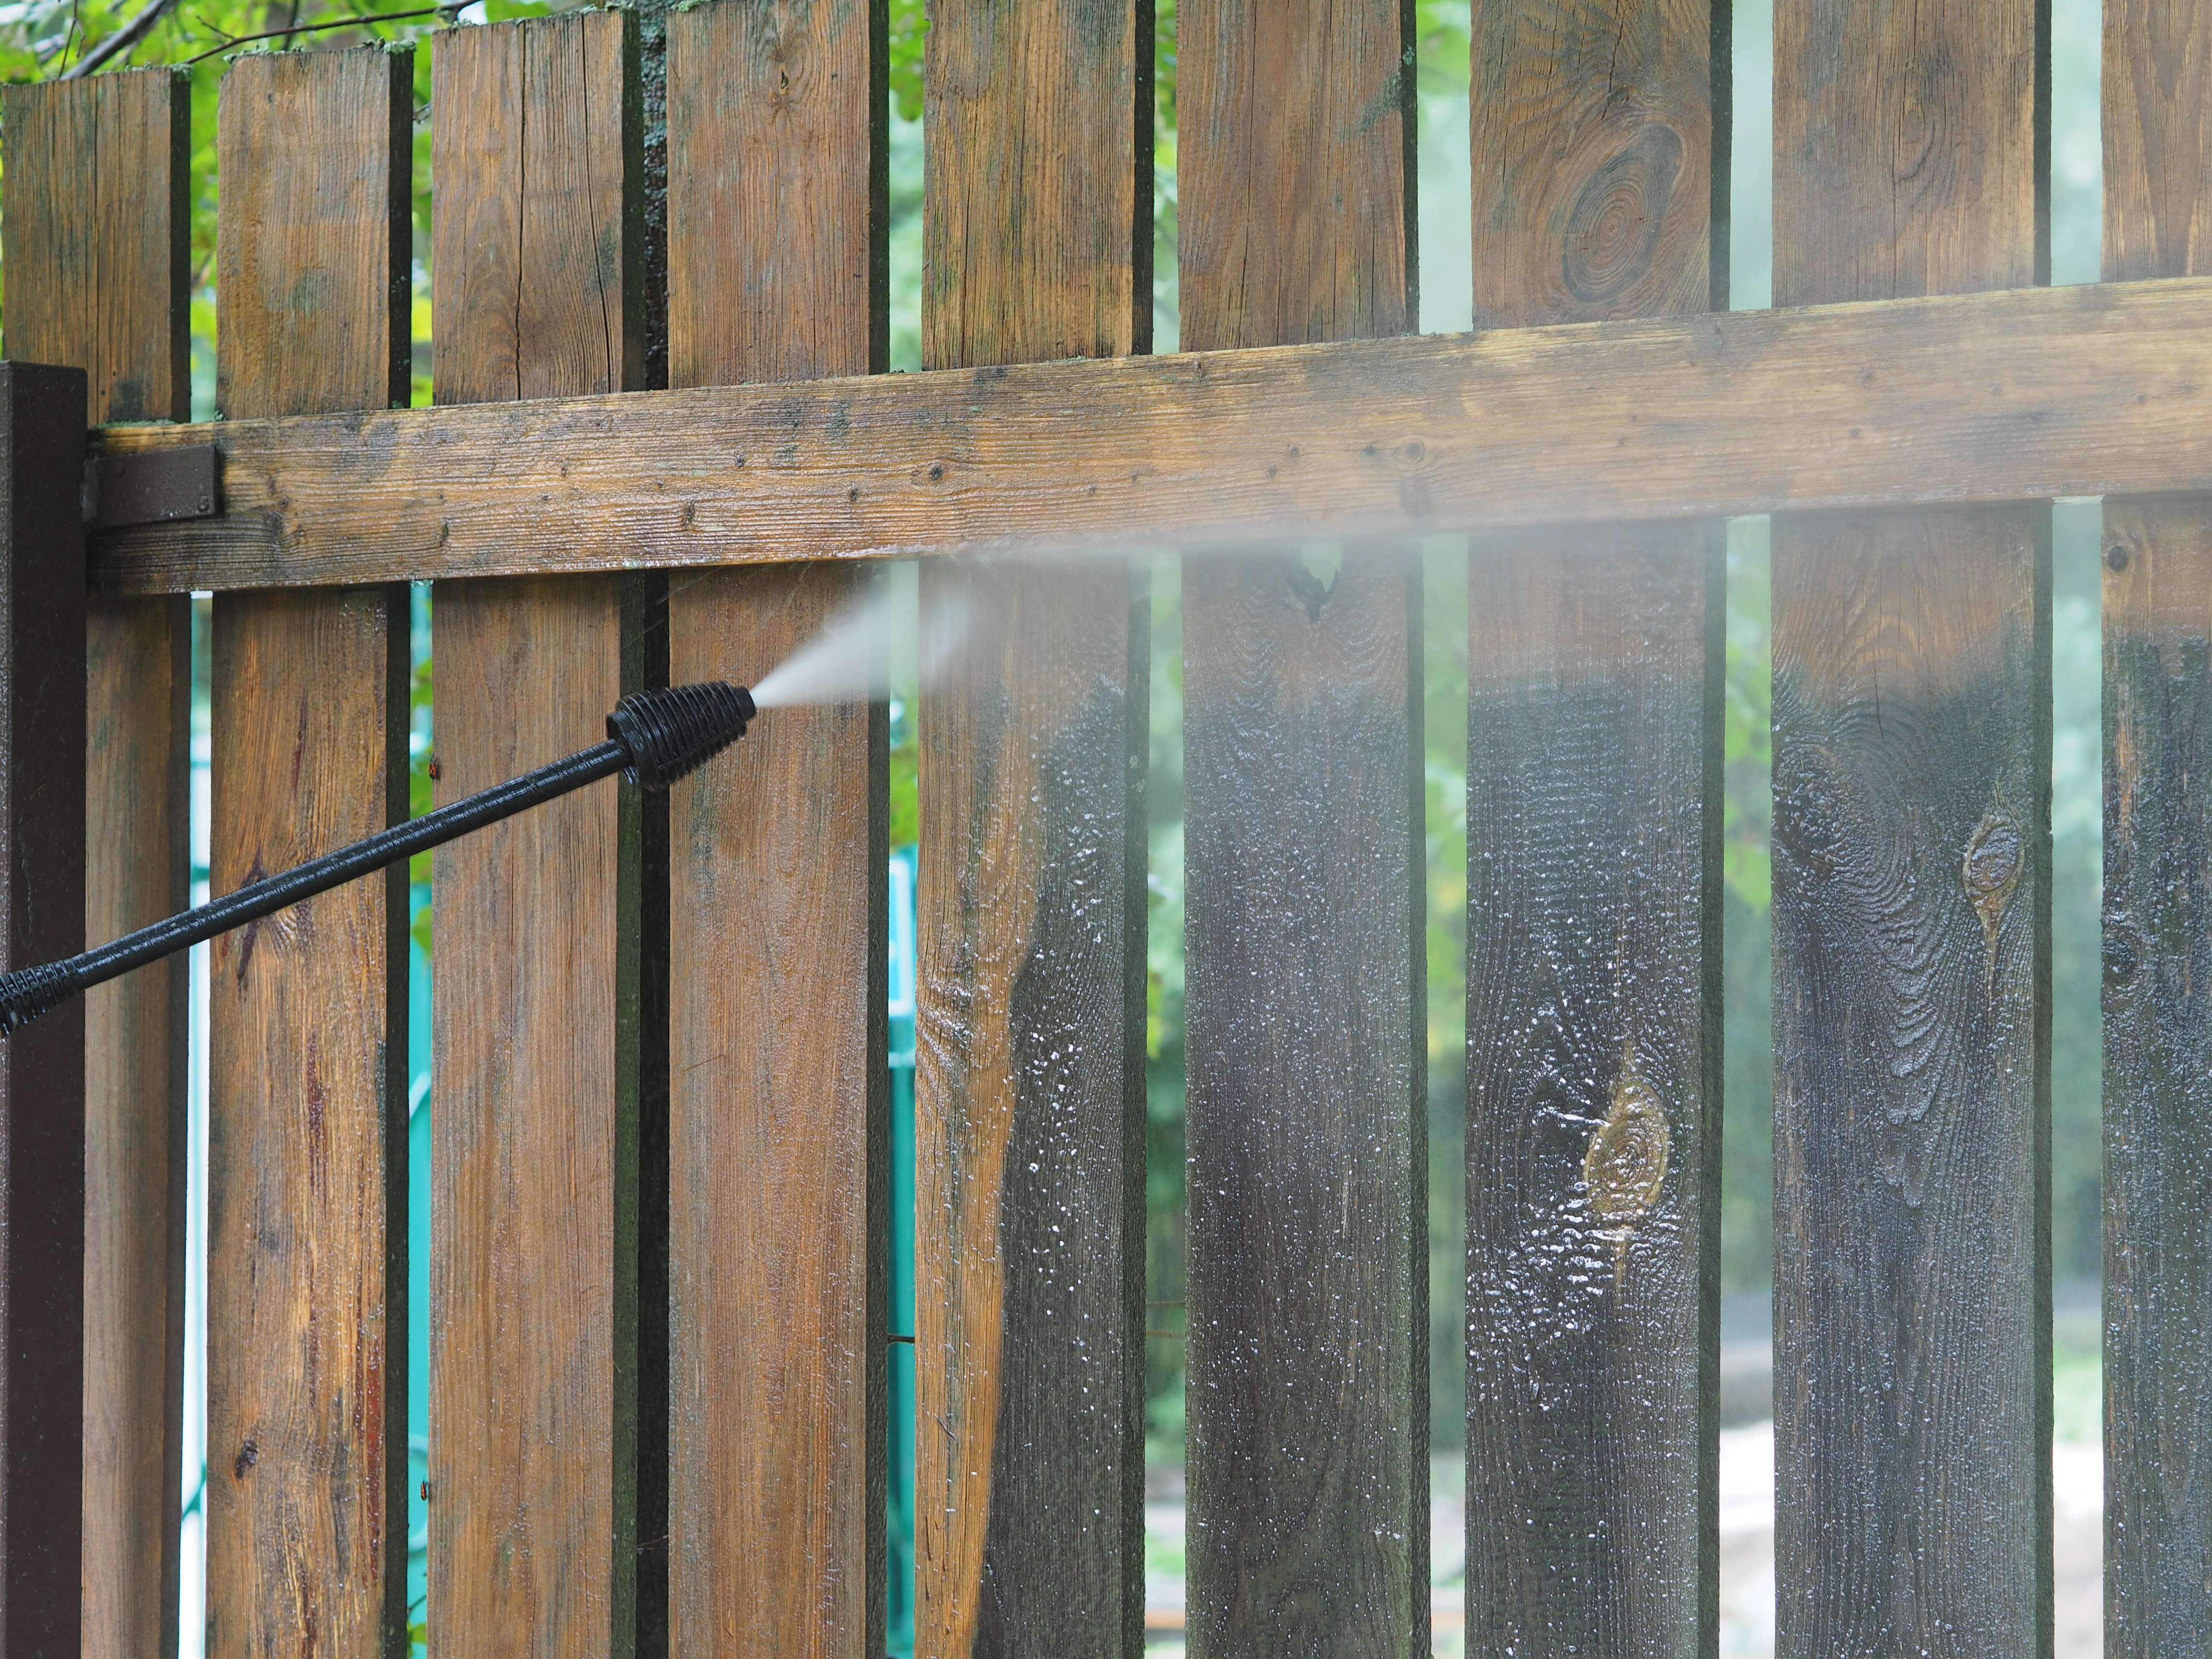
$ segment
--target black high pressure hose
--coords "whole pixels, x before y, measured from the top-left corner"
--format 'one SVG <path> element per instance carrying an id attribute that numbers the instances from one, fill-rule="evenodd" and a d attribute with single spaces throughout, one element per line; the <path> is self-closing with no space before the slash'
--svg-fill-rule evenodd
<path id="1" fill-rule="evenodd" d="M 743 736 L 757 710 L 747 688 L 714 682 L 633 694 L 623 698 L 607 717 L 608 740 L 566 757 L 64 961 L 22 969 L 0 976 L 0 1037 L 10 1033 L 73 995 L 155 960 L 620 771 L 641 788 L 662 790 Z"/>

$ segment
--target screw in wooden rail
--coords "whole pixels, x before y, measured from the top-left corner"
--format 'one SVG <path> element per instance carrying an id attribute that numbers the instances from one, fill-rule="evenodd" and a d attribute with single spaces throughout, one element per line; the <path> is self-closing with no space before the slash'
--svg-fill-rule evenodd
<path id="1" fill-rule="evenodd" d="M 1621 1062 L 1613 1086 L 1607 1115 L 1591 1135 L 1584 1158 L 1583 1180 L 1590 1207 L 1604 1236 L 1613 1242 L 1615 1294 L 1624 1288 L 1628 1251 L 1635 1227 L 1656 1203 L 1668 1166 L 1671 1142 L 1664 1110 L 1656 1091 L 1640 1072 L 1632 1036 L 1624 1039 Z"/>

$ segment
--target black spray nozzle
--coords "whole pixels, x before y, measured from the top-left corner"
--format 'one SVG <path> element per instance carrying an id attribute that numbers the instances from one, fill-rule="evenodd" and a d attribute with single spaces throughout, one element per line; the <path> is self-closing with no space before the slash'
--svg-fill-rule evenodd
<path id="1" fill-rule="evenodd" d="M 0 975 L 0 1036 L 4 1036 L 87 988 L 198 943 L 618 772 L 644 788 L 662 790 L 743 736 L 757 709 L 748 690 L 719 682 L 634 693 L 623 698 L 607 718 L 608 740 L 212 901 L 62 962 L 37 965 Z"/>

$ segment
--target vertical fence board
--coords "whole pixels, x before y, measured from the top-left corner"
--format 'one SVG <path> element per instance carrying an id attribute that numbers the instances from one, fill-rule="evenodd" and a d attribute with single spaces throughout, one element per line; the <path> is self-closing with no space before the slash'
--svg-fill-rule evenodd
<path id="1" fill-rule="evenodd" d="M 628 1654 L 634 1641 L 638 1001 L 638 825 L 611 781 L 438 850 L 433 869 L 441 980 L 434 994 L 429 1631 L 440 1652 L 544 1655 Z M 641 197 L 634 14 L 607 12 L 451 31 L 436 40 L 434 149 L 434 397 L 442 404 L 635 388 L 644 361 L 636 319 Z M 579 577 L 441 584 L 432 610 L 441 805 L 597 741 L 624 683 L 621 579 Z"/>
<path id="2" fill-rule="evenodd" d="M 343 887 L 214 941 L 210 958 L 208 1317 L 208 1646 L 211 1652 L 405 1653 L 405 872 Z M 410 56 L 375 49 L 243 58 L 225 76 L 218 125 L 219 402 L 230 417 L 386 406 L 406 396 Z M 223 892 L 405 817 L 407 647 L 404 590 L 376 588 L 219 595 L 214 614 L 211 890 Z"/>
<path id="3" fill-rule="evenodd" d="M 738 750 L 676 786 L 671 798 L 671 1348 L 670 1626 L 672 1653 L 871 1659 L 883 1651 L 887 1142 L 884 710 L 867 698 L 765 712 Z M 722 3 L 669 18 L 670 374 L 678 386 L 866 373 L 884 367 L 885 18 L 882 5 Z M 821 565 L 694 573 L 671 580 L 668 629 L 672 680 L 756 682 L 868 585 L 854 568 Z"/>
<path id="4" fill-rule="evenodd" d="M 1188 1636 L 1196 1655 L 1279 1650 L 1425 1653 L 1429 1626 L 1425 988 L 1419 565 L 1407 550 L 1349 550 L 1332 583 L 1285 551 L 1188 561 L 1184 576 L 1187 979 Z M 1386 0 L 1346 8 L 1305 3 L 1271 15 L 1242 0 L 1212 0 L 1179 13 L 1182 344 L 1201 349 L 1395 333 L 1414 325 L 1411 9 Z"/>
<path id="5" fill-rule="evenodd" d="M 1470 574 L 1467 1194 L 1468 1622 L 1470 1640 L 1532 1655 L 1711 1652 L 1718 1618 L 1712 1408 L 1717 1379 L 1721 1016 L 1718 849 L 1723 616 L 1722 531 L 1712 526 L 1477 540 Z M 1711 0 L 1485 0 L 1473 22 L 1477 326 L 1512 326 L 1695 311 L 1725 303 L 1729 6 Z"/>
<path id="6" fill-rule="evenodd" d="M 1144 761 L 1147 742 L 1148 611 L 1139 574 L 1127 562 L 1041 566 L 928 562 L 921 574 L 924 652 L 968 641 L 921 701 L 916 1033 L 917 1653 L 945 1656 L 1023 1651 L 1133 1656 L 1141 1644 L 1144 1103 Z M 1152 10 L 1147 0 L 1056 0 L 1020 8 L 959 0 L 933 15 L 926 63 L 923 354 L 927 366 L 948 368 L 1150 349 Z M 957 487 L 959 459 L 948 453 L 939 483 Z"/>
<path id="7" fill-rule="evenodd" d="M 93 1656 L 173 1653 L 177 1637 L 180 1447 L 187 960 L 182 955 L 93 990 L 86 1002 L 84 1650 Z M 0 91 L 7 145 L 8 349 L 21 359 L 84 366 L 91 380 L 91 422 L 188 418 L 189 79 L 173 70 L 148 70 Z M 100 942 L 181 909 L 188 903 L 189 604 L 178 598 L 88 601 L 87 939 Z"/>
<path id="8" fill-rule="evenodd" d="M 1776 1341 L 1778 1653 L 1790 1656 L 1923 1649 L 1990 1656 L 2051 1651 L 2048 1103 L 2050 656 L 2048 507 L 2039 504 L 1969 511 L 1778 520 L 1773 531 Z M 2045 275 L 2048 9 L 2027 0 L 1934 10 L 1790 0 L 1776 12 L 1775 301 L 1788 305 L 2024 285 Z"/>
<path id="9" fill-rule="evenodd" d="M 84 1396 L 85 1014 L 73 999 L 0 1042 L 0 1649 L 12 1659 L 60 1659 L 81 1652 Z M 70 956 L 84 945 L 85 702 L 83 538 L 79 510 L 88 381 L 82 368 L 0 362 L 0 974 Z"/>
<path id="10" fill-rule="evenodd" d="M 2212 1627 L 2212 1481 L 2206 1479 L 2212 1422 L 2212 1026 L 2193 988 L 2212 975 L 2212 497 L 2106 503 L 2104 604 L 2105 836 L 2106 1650 L 2116 1659 L 2143 1659 L 2202 1646 Z M 2105 276 L 2109 282 L 2203 274 L 2212 258 L 2212 6 L 2203 0 L 2108 0 L 2104 46 Z"/>

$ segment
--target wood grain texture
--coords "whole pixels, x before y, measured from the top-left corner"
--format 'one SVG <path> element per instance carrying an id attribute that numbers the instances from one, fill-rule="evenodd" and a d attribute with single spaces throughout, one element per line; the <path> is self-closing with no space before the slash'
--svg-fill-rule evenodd
<path id="1" fill-rule="evenodd" d="M 1426 1652 L 1429 1640 L 1425 969 L 1421 941 L 1419 566 L 1413 556 L 1369 550 L 1351 553 L 1327 589 L 1291 554 L 1187 561 L 1183 580 L 1188 1224 L 1187 1352 L 1189 1634 L 1199 1654 Z"/>
<path id="2" fill-rule="evenodd" d="M 2103 274 L 2112 282 L 2202 274 L 2212 267 L 2212 8 L 2197 0 L 2108 0 L 2104 9 L 2102 125 L 2104 165 Z"/>
<path id="3" fill-rule="evenodd" d="M 1719 871 L 1724 536 L 1711 523 L 1478 538 L 1472 552 L 1469 623 L 1467 1209 L 1468 1628 L 1475 1642 L 1529 1655 L 1710 1654 L 1717 1634 L 1717 1405 L 1721 1020 Z M 1729 5 L 1700 1 L 1487 0 L 1474 19 L 1477 318 L 1493 325 L 1676 313 L 1725 303 Z"/>
<path id="4" fill-rule="evenodd" d="M 1787 307 L 2024 287 L 2049 281 L 2049 8 L 2035 0 L 1778 0 L 1774 7 L 1773 303 Z"/>
<path id="5" fill-rule="evenodd" d="M 1420 574 L 1417 559 L 1371 544 L 1349 550 L 1330 580 L 1285 551 L 1185 563 L 1184 594 L 1186 988 L 1188 1632 L 1202 1659 L 1278 1652 L 1416 1653 L 1428 1650 L 1425 951 L 1422 948 Z M 1412 166 L 1412 11 L 1389 0 L 1266 11 L 1243 0 L 1206 0 L 1179 13 L 1179 204 L 1182 343 L 1202 349 L 1390 334 L 1415 326 L 1417 281 Z M 1389 453 L 1418 468 L 1425 447 L 1394 434 Z"/>
<path id="6" fill-rule="evenodd" d="M 1044 566 L 953 561 L 922 568 L 923 652 L 946 665 L 920 712 L 916 1054 L 916 1463 L 917 1655 L 1135 1656 L 1142 1646 L 1142 1299 L 1144 1159 L 1144 761 L 1147 736 L 1148 608 L 1127 561 Z"/>
<path id="7" fill-rule="evenodd" d="M 1794 520 L 1774 568 L 1774 844 L 1778 1652 L 1797 1655 L 1894 1651 L 1932 1644 L 1964 1655 L 2049 1651 L 2047 1212 L 2048 513 L 2027 507 Z"/>
<path id="8" fill-rule="evenodd" d="M 2116 1659 L 2141 1659 L 2203 1647 L 2212 1627 L 2212 1487 L 2202 1467 L 2212 1420 L 2212 1247 L 2203 1223 L 2212 1193 L 2212 1035 L 2191 988 L 2205 971 L 2212 916 L 2212 805 L 2205 795 L 2206 749 L 2212 734 L 2212 497 L 2107 501 L 2104 586 L 2105 854 L 2104 930 L 2106 1650 Z M 2197 0 L 2114 0 L 2106 8 L 2104 53 L 2105 275 L 2116 281 L 2212 270 L 2211 85 L 2212 6 Z"/>
<path id="9" fill-rule="evenodd" d="M 1152 306 L 1152 0 L 947 0 L 932 11 L 925 64 L 922 360 L 927 368 L 959 368 L 1075 357 L 1112 357 L 1151 351 Z"/>
<path id="10" fill-rule="evenodd" d="M 106 428 L 100 442 L 112 453 L 213 442 L 222 453 L 226 516 L 97 538 L 94 566 L 104 591 L 130 592 L 1025 548 L 1241 545 L 1257 538 L 1437 533 L 1522 524 L 1692 518 L 1865 505 L 2212 489 L 2212 280 L 2185 280 L 1748 313 L 793 384 L 170 428 Z"/>
<path id="11" fill-rule="evenodd" d="M 7 270 L 6 355 L 21 362 L 76 364 L 88 370 L 94 423 L 189 418 L 188 257 L 189 76 L 167 68 L 112 72 L 78 82 L 10 86 L 0 91 L 0 119 L 7 149 L 4 210 Z"/>
<path id="12" fill-rule="evenodd" d="M 886 710 L 865 702 L 769 710 L 732 754 L 672 791 L 670 970 L 671 1645 L 673 1653 L 872 1659 L 884 1651 L 889 1146 L 885 1042 Z M 884 13 L 880 4 L 709 5 L 669 19 L 671 374 L 677 384 L 860 374 L 882 367 L 884 345 Z M 669 583 L 669 668 L 675 684 L 715 678 L 751 684 L 871 586 L 859 568 L 801 563 L 769 570 L 707 572 Z"/>
<path id="13" fill-rule="evenodd" d="M 1473 19 L 1472 153 L 1483 160 L 1473 171 L 1474 315 L 1477 328 L 1692 313 L 1726 307 L 1729 27 L 1729 0 L 1480 0 Z"/>
<path id="14" fill-rule="evenodd" d="M 1125 556 L 1095 562 L 926 567 L 920 591 L 924 652 L 953 656 L 917 711 L 921 839 L 917 879 L 915 1272 L 916 1423 L 915 1506 L 916 1654 L 937 1659 L 1029 1653 L 1134 1659 L 1142 1646 L 1145 939 L 1145 758 L 1148 743 L 1148 602 L 1140 574 Z M 933 12 L 925 66 L 923 362 L 982 385 L 1010 362 L 1139 351 L 1149 348 L 1152 16 L 1146 0 L 958 0 Z"/>
<path id="15" fill-rule="evenodd" d="M 447 116 L 433 125 L 433 381 L 439 403 L 467 403 L 625 391 L 642 386 L 641 106 L 636 99 L 636 15 L 612 11 L 446 32 L 436 39 L 434 96 Z"/>
<path id="16" fill-rule="evenodd" d="M 885 714 L 881 703 L 769 710 L 736 750 L 679 784 L 672 793 L 671 988 L 672 1652 L 871 1659 L 883 1651 L 888 1085 L 885 1054 Z M 807 565 L 714 575 L 675 586 L 670 602 L 671 682 L 756 681 L 864 590 L 866 574 L 848 567 Z"/>
<path id="17" fill-rule="evenodd" d="M 1777 520 L 1772 531 L 1777 1560 L 1777 1653 L 1783 1658 L 1929 1648 L 1961 1656 L 2051 1652 L 2049 1045 L 2050 512 L 2040 503 L 1921 515 Z M 2035 0 L 1933 6 L 1790 0 L 1776 13 L 1775 297 L 1784 303 L 1923 295 L 2040 281 L 2047 272 L 2049 9 Z"/>
<path id="18" fill-rule="evenodd" d="M 1468 1630 L 1488 1648 L 1530 1655 L 1696 1655 L 1712 1652 L 1717 1610 L 1711 1390 L 1716 1387 L 1721 1030 L 1720 830 L 1724 539 L 1717 526 L 1620 530 L 1594 544 L 1571 532 L 1478 540 L 1471 559 L 1468 843 Z"/>
<path id="19" fill-rule="evenodd" d="M 722 0 L 669 16 L 669 385 L 688 386 L 878 373 L 887 366 L 888 18 L 883 0 L 786 0 L 772 6 Z"/>
<path id="20" fill-rule="evenodd" d="M 209 1085 L 207 1647 L 215 1653 L 270 1650 L 398 1659 L 405 1653 L 406 874 L 403 867 L 323 895 L 211 945 Z M 406 53 L 370 50 L 242 59 L 229 70 L 219 121 L 219 258 L 226 318 L 218 345 L 219 400 L 233 416 L 386 405 L 405 398 L 404 316 L 386 275 L 403 280 L 407 263 L 410 61 Z M 212 617 L 212 892 L 222 893 L 406 817 L 407 627 L 404 591 L 385 586 L 319 592 L 222 595 Z"/>
<path id="21" fill-rule="evenodd" d="M 85 1023 L 82 1004 L 72 998 L 0 1043 L 0 1648 L 12 1659 L 64 1659 L 81 1653 L 84 1401 Z M 86 671 L 79 481 L 83 464 L 88 379 L 81 368 L 0 362 L 0 973 L 48 963 L 84 948 Z"/>
<path id="22" fill-rule="evenodd" d="M 433 872 L 441 976 L 434 995 L 428 1623 L 440 1652 L 544 1656 L 628 1655 L 635 1642 L 640 954 L 638 809 L 610 781 L 438 850 Z M 623 390 L 640 382 L 641 130 L 635 15 L 609 12 L 449 31 L 436 44 L 434 394 L 441 404 Z M 432 608 L 441 805 L 597 742 L 625 683 L 622 578 L 604 576 L 441 584 Z"/>
<path id="23" fill-rule="evenodd" d="M 636 946 L 623 950 L 621 875 L 635 884 L 635 848 L 623 848 L 617 782 L 606 781 L 437 851 L 433 875 L 440 970 L 434 993 L 431 1260 L 429 1629 L 441 1653 L 556 1656 L 628 1652 L 637 1551 L 623 1454 L 635 1431 L 635 1392 L 617 1357 L 625 1297 L 634 1316 L 636 1260 L 617 1231 L 636 1181 Z M 441 585 L 433 604 L 441 805 L 591 744 L 623 689 L 620 596 L 613 577 Z"/>
<path id="24" fill-rule="evenodd" d="M 2203 1223 L 2212 1191 L 2212 1034 L 2194 986 L 2206 970 L 2208 905 L 2212 905 L 2212 805 L 2205 795 L 2212 714 L 2212 508 L 2199 498 L 2107 503 L 2105 532 L 2105 913 L 2104 916 L 2106 1498 L 2105 1570 L 2106 1652 L 2132 1659 L 2191 1650 L 2212 1627 L 2212 1596 L 2203 1568 L 2212 1541 L 2212 1497 L 2205 1480 L 2206 1448 L 2212 1445 L 2211 1240 Z"/>
<path id="25" fill-rule="evenodd" d="M 378 47 L 343 52 L 251 54 L 234 59 L 224 76 L 218 111 L 218 167 L 223 185 L 217 229 L 217 288 L 222 297 L 216 352 L 216 404 L 230 418 L 378 409 L 405 403 L 409 381 L 410 165 L 412 122 L 411 51 Z"/>
<path id="26" fill-rule="evenodd" d="M 1249 0 L 1188 0 L 1177 13 L 1178 229 L 1182 343 L 1202 350 L 1394 335 L 1418 328 L 1412 10 L 1387 0 L 1349 6 L 1318 0 L 1264 6 Z"/>
<path id="27" fill-rule="evenodd" d="M 187 962 L 182 956 L 93 990 L 86 1004 L 84 1649 L 88 1655 L 173 1654 L 176 1648 L 181 1458 Z M 9 349 L 19 358 L 86 367 L 94 422 L 187 418 L 189 79 L 163 69 L 0 90 L 5 137 Z M 91 602 L 88 616 L 86 938 L 104 942 L 188 905 L 189 610 L 180 597 Z"/>

